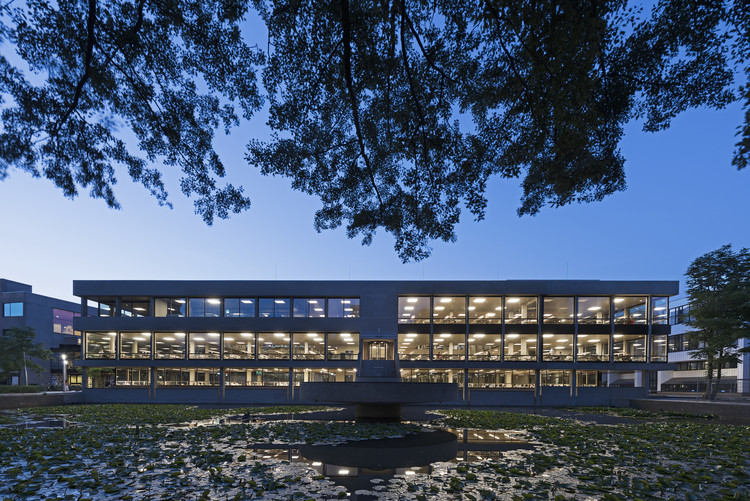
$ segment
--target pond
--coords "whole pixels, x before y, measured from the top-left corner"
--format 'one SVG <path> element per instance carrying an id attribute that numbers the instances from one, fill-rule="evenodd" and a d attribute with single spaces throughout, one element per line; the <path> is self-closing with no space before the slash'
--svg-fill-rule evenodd
<path id="1" fill-rule="evenodd" d="M 307 414 L 308 408 L 273 415 L 257 409 L 239 411 L 174 407 L 80 406 L 37 414 L 33 412 L 16 415 L 71 421 L 79 425 L 56 428 L 0 428 L 0 498 L 31 499 L 151 499 L 166 496 L 182 499 L 517 499 L 524 496 L 534 499 L 714 499 L 727 496 L 743 500 L 750 496 L 750 433 L 748 427 L 675 420 L 626 418 L 628 422 L 597 424 L 592 410 L 575 419 L 519 413 L 445 409 L 431 421 L 379 424 L 315 418 L 350 417 L 345 409 Z"/>

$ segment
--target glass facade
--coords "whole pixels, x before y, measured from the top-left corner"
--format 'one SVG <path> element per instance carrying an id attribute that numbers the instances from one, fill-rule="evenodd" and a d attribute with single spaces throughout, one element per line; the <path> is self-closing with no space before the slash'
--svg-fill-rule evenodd
<path id="1" fill-rule="evenodd" d="M 536 323 L 538 315 L 537 306 L 538 301 L 537 297 L 505 297 L 505 324 L 517 324 Z"/>
<path id="2" fill-rule="evenodd" d="M 286 298 L 261 298 L 258 300 L 259 308 L 259 316 L 266 318 L 286 318 L 290 316 L 290 299 Z"/>
<path id="3" fill-rule="evenodd" d="M 327 312 L 329 318 L 354 318 L 359 317 L 360 307 L 360 303 L 358 298 L 329 298 L 327 301 Z"/>
<path id="4" fill-rule="evenodd" d="M 646 360 L 646 335 L 628 335 L 615 333 L 613 343 L 613 353 L 615 362 L 642 362 Z"/>
<path id="5" fill-rule="evenodd" d="M 120 359 L 151 359 L 151 332 L 120 332 Z"/>
<path id="6" fill-rule="evenodd" d="M 224 298 L 224 316 L 231 318 L 242 318 L 255 317 L 255 302 L 254 298 Z"/>
<path id="7" fill-rule="evenodd" d="M 185 317 L 187 310 L 187 302 L 186 298 L 170 298 L 158 297 L 154 299 L 154 317 Z"/>
<path id="8" fill-rule="evenodd" d="M 79 313 L 53 308 L 53 332 L 61 334 L 72 335 L 80 335 L 80 333 L 76 333 L 73 328 L 73 319 L 81 315 Z"/>
<path id="9" fill-rule="evenodd" d="M 184 359 L 186 352 L 185 345 L 186 339 L 186 334 L 181 332 L 154 332 L 154 359 Z"/>
<path id="10" fill-rule="evenodd" d="M 24 313 L 24 307 L 23 302 L 14 302 L 10 303 L 3 303 L 3 317 L 22 317 Z"/>
<path id="11" fill-rule="evenodd" d="M 146 317 L 150 316 L 150 301 L 147 299 L 140 299 L 142 300 L 122 301 L 121 304 L 120 316 L 125 317 Z"/>
<path id="12" fill-rule="evenodd" d="M 610 324 L 610 307 L 611 303 L 609 297 L 578 297 L 578 311 L 577 315 L 579 324 Z"/>
<path id="13" fill-rule="evenodd" d="M 648 297 L 614 297 L 614 319 L 616 324 L 645 324 L 648 322 L 646 305 Z"/>
<path id="14" fill-rule="evenodd" d="M 652 324 L 667 324 L 668 322 L 669 309 L 668 306 L 668 297 L 651 297 L 652 313 Z"/>
<path id="15" fill-rule="evenodd" d="M 325 334 L 309 332 L 306 333 L 294 333 L 292 340 L 292 357 L 296 360 L 325 360 Z"/>
<path id="16" fill-rule="evenodd" d="M 359 352 L 359 334 L 355 333 L 341 332 L 343 333 L 329 333 L 327 336 L 327 360 L 357 360 Z"/>
<path id="17" fill-rule="evenodd" d="M 574 321 L 574 297 L 545 297 L 543 301 L 544 312 L 543 317 L 543 322 L 547 324 L 572 324 Z"/>
<path id="18" fill-rule="evenodd" d="M 466 337 L 465 333 L 459 333 L 443 330 L 433 336 L 432 347 L 433 352 L 432 359 L 437 361 L 442 360 L 448 361 L 455 360 L 464 360 L 466 355 Z"/>
<path id="19" fill-rule="evenodd" d="M 502 344 L 500 334 L 493 335 L 482 333 L 470 334 L 468 340 L 469 352 L 468 354 L 469 360 L 489 360 L 496 361 L 501 359 Z"/>
<path id="20" fill-rule="evenodd" d="M 356 379 L 356 369 L 351 369 L 335 368 L 302 368 L 293 370 L 293 382 L 294 386 L 300 386 L 301 383 L 308 382 L 354 382 Z"/>
<path id="21" fill-rule="evenodd" d="M 218 298 L 189 298 L 189 317 L 211 317 L 215 318 L 221 316 L 222 308 L 222 301 Z"/>
<path id="22" fill-rule="evenodd" d="M 224 341 L 224 349 L 223 353 L 224 359 L 255 359 L 255 334 L 248 332 L 229 332 L 224 334 L 223 343 Z"/>
<path id="23" fill-rule="evenodd" d="M 632 384 L 634 371 L 660 370 L 635 364 L 666 363 L 668 345 L 677 347 L 677 336 L 668 336 L 669 303 L 667 295 L 597 295 L 601 288 L 588 295 L 564 294 L 569 288 L 549 287 L 556 295 L 533 294 L 536 285 L 519 288 L 519 294 L 493 294 L 490 282 L 477 289 L 480 293 L 456 294 L 443 284 L 427 295 L 424 286 L 415 287 L 417 293 L 391 297 L 368 291 L 362 298 L 369 316 L 359 324 L 361 298 L 347 295 L 357 289 L 343 287 L 339 294 L 301 296 L 283 287 L 264 287 L 247 296 L 233 285 L 231 294 L 201 297 L 167 288 L 174 297 L 85 297 L 101 317 L 162 317 L 152 324 L 124 319 L 92 319 L 82 337 L 84 358 L 102 362 L 85 364 L 88 375 L 84 381 L 88 388 L 216 387 L 223 382 L 226 388 L 289 388 L 288 395 L 298 395 L 293 387 L 308 382 L 355 382 L 359 359 L 373 359 L 368 350 L 376 340 L 389 347 L 389 361 L 397 352 L 403 381 L 453 383 L 479 391 L 491 389 L 533 390 L 537 383 L 542 387 L 569 386 L 574 383 L 580 387 L 612 387 Z M 72 333 L 74 312 L 55 310 L 53 332 Z M 364 332 L 342 332 L 360 326 Z M 174 363 L 145 362 L 171 359 Z M 97 367 L 123 364 L 131 367 Z"/>
<path id="24" fill-rule="evenodd" d="M 191 332 L 188 338 L 189 339 L 188 344 L 189 349 L 188 354 L 188 358 L 193 359 L 220 359 L 220 333 L 216 332 L 201 333 Z"/>
<path id="25" fill-rule="evenodd" d="M 573 334 L 553 334 L 545 333 L 542 337 L 543 347 L 542 352 L 543 356 L 542 361 L 573 361 Z"/>
<path id="26" fill-rule="evenodd" d="M 445 296 L 434 298 L 433 313 L 433 323 L 450 324 L 466 323 L 466 298 L 463 296 L 456 296 L 452 297 Z"/>
<path id="27" fill-rule="evenodd" d="M 470 323 L 483 324 L 498 324 L 502 323 L 502 297 L 469 297 L 469 319 Z"/>
<path id="28" fill-rule="evenodd" d="M 407 333 L 407 334 L 398 334 L 398 355 L 400 360 L 429 360 L 430 356 L 430 335 L 428 334 Z"/>
<path id="29" fill-rule="evenodd" d="M 504 352 L 504 357 L 506 361 L 536 361 L 537 357 L 537 338 L 536 334 L 527 334 L 509 333 L 505 335 Z"/>
<path id="30" fill-rule="evenodd" d="M 429 324 L 431 319 L 430 308 L 431 297 L 415 297 L 398 297 L 398 312 L 399 323 L 406 323 Z"/>
<path id="31" fill-rule="evenodd" d="M 86 357 L 89 359 L 116 359 L 116 348 L 117 332 L 88 332 L 85 337 L 85 347 Z"/>
<path id="32" fill-rule="evenodd" d="M 290 337 L 289 333 L 284 332 L 267 332 L 259 333 L 257 338 L 258 344 L 258 359 L 279 360 L 288 360 L 290 356 Z"/>
<path id="33" fill-rule="evenodd" d="M 156 368 L 156 387 L 201 386 L 218 386 L 220 379 L 220 370 L 217 368 Z"/>
<path id="34" fill-rule="evenodd" d="M 607 334 L 598 334 L 594 335 L 586 334 L 579 334 L 577 342 L 577 360 L 582 362 L 591 361 L 609 361 L 609 348 L 611 335 Z"/>

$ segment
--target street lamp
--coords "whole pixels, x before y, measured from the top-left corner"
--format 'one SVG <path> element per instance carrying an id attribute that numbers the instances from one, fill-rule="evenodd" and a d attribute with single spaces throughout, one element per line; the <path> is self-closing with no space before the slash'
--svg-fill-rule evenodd
<path id="1" fill-rule="evenodd" d="M 62 369 L 63 373 L 63 385 L 62 383 L 63 388 L 63 392 L 67 391 L 67 358 L 65 354 L 62 354 L 61 358 L 63 363 Z"/>

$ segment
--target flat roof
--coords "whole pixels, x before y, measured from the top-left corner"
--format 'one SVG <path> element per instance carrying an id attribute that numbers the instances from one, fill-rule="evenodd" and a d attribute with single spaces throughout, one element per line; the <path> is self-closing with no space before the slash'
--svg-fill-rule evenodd
<path id="1" fill-rule="evenodd" d="M 77 296 L 205 296 L 209 295 L 228 296 L 316 296 L 354 296 L 376 293 L 399 295 L 478 295 L 499 295 L 503 294 L 524 295 L 642 295 L 673 296 L 679 293 L 679 281 L 607 280 L 493 280 L 489 281 L 471 280 L 406 280 L 402 281 L 352 280 L 329 281 L 324 280 L 100 280 L 74 280 L 73 293 Z"/>

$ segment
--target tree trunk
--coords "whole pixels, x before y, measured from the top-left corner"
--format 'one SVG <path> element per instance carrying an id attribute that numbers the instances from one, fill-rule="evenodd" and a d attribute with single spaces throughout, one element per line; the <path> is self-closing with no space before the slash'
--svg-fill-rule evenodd
<path id="1" fill-rule="evenodd" d="M 714 400 L 720 388 L 721 374 L 721 364 L 719 364 L 717 368 L 717 374 L 716 383 L 713 388 L 711 396 L 711 400 Z"/>
<path id="2" fill-rule="evenodd" d="M 713 360 L 709 358 L 706 360 L 707 368 L 707 383 L 706 390 L 704 396 L 705 399 L 710 400 L 712 399 L 712 392 L 713 370 Z"/>

